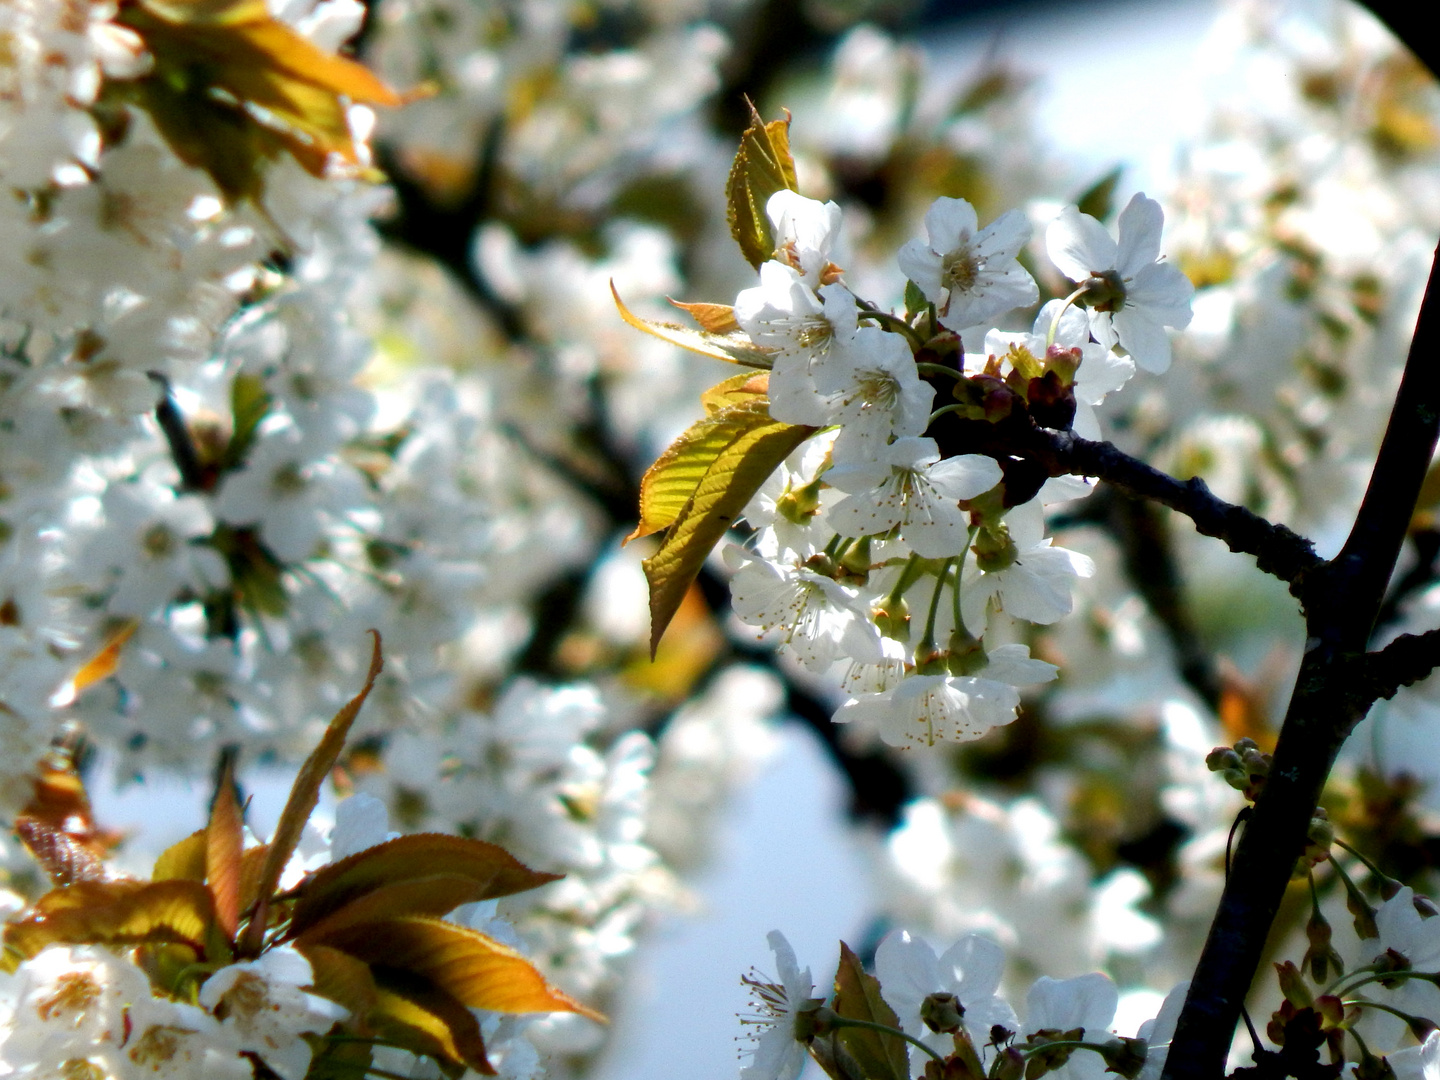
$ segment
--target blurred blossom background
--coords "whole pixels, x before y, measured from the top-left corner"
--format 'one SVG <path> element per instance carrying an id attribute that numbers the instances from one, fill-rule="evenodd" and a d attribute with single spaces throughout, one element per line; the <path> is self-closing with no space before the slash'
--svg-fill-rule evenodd
<path id="1" fill-rule="evenodd" d="M 559 1014 L 520 1030 L 551 1077 L 735 1076 L 743 971 L 772 964 L 764 935 L 780 927 L 822 980 L 841 937 L 866 957 L 897 926 L 944 946 L 975 930 L 1006 947 L 1008 988 L 1104 969 L 1121 988 L 1115 1030 L 1131 1035 L 1192 966 L 1219 893 L 1225 834 L 1243 801 L 1203 766 L 1211 746 L 1273 736 L 1300 654 L 1302 628 L 1286 588 L 1167 512 L 1104 490 L 1051 513 L 1049 532 L 1096 563 L 1065 620 L 1013 633 L 1063 673 L 1026 697 L 1018 720 L 972 744 L 901 751 L 830 717 L 845 699 L 834 676 L 808 671 L 731 615 L 724 555 L 713 556 L 651 660 L 643 560 L 654 538 L 631 542 L 641 473 L 700 413 L 699 393 L 734 371 L 634 331 L 618 317 L 611 288 L 641 317 L 682 321 L 666 299 L 728 304 L 756 278 L 729 236 L 723 190 L 750 101 L 766 120 L 787 110 L 801 193 L 843 209 L 839 262 L 854 293 L 888 309 L 903 302 L 896 255 L 938 195 L 968 198 L 984 221 L 1019 208 L 1038 237 L 1020 257 L 1047 298 L 1069 291 L 1043 251 L 1043 228 L 1070 203 L 1109 223 L 1138 190 L 1164 205 L 1168 259 L 1196 284 L 1195 315 L 1165 376 L 1142 374 L 1101 412 L 1107 436 L 1131 453 L 1338 548 L 1369 472 L 1440 228 L 1440 92 L 1370 15 L 1339 0 L 1208 1 L 987 6 L 844 0 L 280 0 L 270 10 L 328 49 L 354 35 L 354 55 L 414 101 L 364 114 L 380 183 L 315 174 L 279 154 L 256 192 L 176 157 L 163 127 L 142 115 L 117 136 L 105 90 L 128 77 L 95 33 L 42 24 L 35 5 L 0 0 L 5 25 L 62 48 L 64 76 L 12 64 L 0 103 L 0 163 L 13 187 L 48 191 L 45 201 L 0 206 L 0 704 L 0 789 L 13 819 L 34 762 L 58 736 L 79 744 L 100 822 L 124 832 L 118 864 L 143 873 L 161 849 L 201 824 L 218 753 L 237 748 L 255 834 L 271 829 L 297 763 L 363 674 L 371 625 L 384 633 L 388 665 L 316 820 L 315 859 L 340 798 L 363 792 L 385 801 L 393 830 L 454 832 L 495 841 L 565 881 L 500 904 L 522 947 L 561 988 L 615 1017 L 611 1028 Z M 1425 682 L 1381 704 L 1352 739 L 1325 805 L 1387 870 L 1422 888 L 1440 851 L 1440 694 Z M 1429 485 L 1383 625 L 1389 636 L 1440 626 L 1438 484 Z M 39 890 L 35 867 L 12 837 L 0 849 L 13 908 Z M 187 467 L 156 413 L 158 374 L 201 456 Z M 124 629 L 116 669 L 76 693 L 73 670 Z M 1299 942 L 1304 913 L 1286 909 L 1280 932 Z"/>

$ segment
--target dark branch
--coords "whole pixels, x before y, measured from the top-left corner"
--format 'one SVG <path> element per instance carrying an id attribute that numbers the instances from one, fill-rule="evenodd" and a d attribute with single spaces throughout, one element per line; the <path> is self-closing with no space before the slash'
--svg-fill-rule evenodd
<path id="1" fill-rule="evenodd" d="M 1282 525 L 1273 523 L 1247 509 L 1215 497 L 1199 476 L 1183 482 L 1124 453 L 1112 444 L 1083 439 L 1073 434 L 1036 427 L 1026 418 L 1015 424 L 956 419 L 951 416 L 943 417 L 930 429 L 945 456 L 967 453 L 988 453 L 1007 467 L 1007 484 L 1016 465 L 1014 458 L 1042 471 L 1044 476 L 1075 475 L 1096 477 L 1133 495 L 1162 504 L 1190 518 L 1200 533 L 1221 539 L 1234 552 L 1255 555 L 1259 569 L 1291 584 L 1294 593 L 1306 573 L 1323 564 L 1309 540 Z"/>
<path id="2" fill-rule="evenodd" d="M 1311 569 L 1293 585 L 1306 610 L 1307 646 L 1267 779 L 1241 841 L 1179 1020 L 1164 1072 L 1164 1080 L 1216 1080 L 1221 1076 L 1239 1015 L 1329 771 L 1341 745 L 1374 699 L 1351 691 L 1413 513 L 1440 428 L 1440 262 L 1432 269 L 1401 383 L 1364 500 L 1343 550 L 1333 561 Z M 1405 675 L 1418 672 L 1432 643 L 1422 634 L 1379 664 Z"/>
<path id="3" fill-rule="evenodd" d="M 1425 678 L 1440 666 L 1440 628 L 1415 635 L 1407 634 L 1399 636 L 1382 649 L 1362 657 L 1360 670 L 1357 674 L 1357 688 L 1372 701 L 1391 698 L 1402 686 L 1409 686 Z"/>

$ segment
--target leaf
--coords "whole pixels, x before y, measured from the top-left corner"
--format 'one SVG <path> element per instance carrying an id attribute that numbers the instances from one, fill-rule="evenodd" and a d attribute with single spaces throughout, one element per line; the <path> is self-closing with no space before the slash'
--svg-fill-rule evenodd
<path id="1" fill-rule="evenodd" d="M 768 373 L 756 375 L 744 374 L 725 381 L 705 392 L 701 399 L 708 415 L 690 427 L 647 469 L 641 481 L 639 521 L 625 543 L 669 527 L 677 520 L 716 459 L 734 440 L 736 433 L 735 417 L 726 411 L 736 406 L 759 402 L 769 413 L 765 392 L 768 387 Z"/>
<path id="2" fill-rule="evenodd" d="M 364 161 L 350 128 L 348 110 L 350 102 L 382 106 L 402 105 L 403 99 L 360 63 L 323 50 L 285 23 L 272 17 L 264 0 L 142 0 L 122 7 L 118 20 L 138 33 L 155 62 L 150 75 L 112 85 L 149 112 L 179 158 L 207 171 L 229 197 L 257 199 L 263 193 L 259 170 L 264 160 L 286 151 L 315 176 L 325 176 L 334 158 L 359 167 Z"/>
<path id="3" fill-rule="evenodd" d="M 124 619 L 108 636 L 103 646 L 80 667 L 68 683 L 58 693 L 59 699 L 67 704 L 72 703 L 86 690 L 112 676 L 118 668 L 122 647 L 133 635 L 139 624 L 136 619 Z"/>
<path id="4" fill-rule="evenodd" d="M 306 926 L 299 934 L 299 940 L 322 940 L 346 927 L 362 923 L 374 923 L 404 915 L 421 915 L 442 916 L 462 905 L 484 899 L 482 886 L 471 878 L 458 874 L 438 873 L 429 876 L 412 878 L 381 886 L 363 894 Z M 296 934 L 293 917 L 290 934 Z"/>
<path id="5" fill-rule="evenodd" d="M 356 1080 L 370 1074 L 373 1054 L 371 1045 L 363 1041 L 325 1039 L 319 1040 L 319 1048 L 315 1051 L 305 1075 L 305 1080 Z"/>
<path id="6" fill-rule="evenodd" d="M 726 183 L 727 217 L 732 233 L 747 261 L 756 268 L 773 256 L 777 244 L 765 207 L 770 197 L 780 190 L 798 191 L 794 162 L 788 144 L 789 112 L 785 119 L 765 123 L 749 100 L 751 125 L 743 134 Z"/>
<path id="7" fill-rule="evenodd" d="M 50 944 L 134 945 L 156 943 L 183 944 L 194 950 L 198 957 L 219 962 L 229 961 L 228 950 L 215 934 L 214 906 L 209 890 L 199 882 L 176 879 L 154 882 L 124 879 L 112 881 L 81 881 L 45 894 L 26 917 L 5 926 L 4 943 L 10 971 L 21 958 L 30 958 Z"/>
<path id="8" fill-rule="evenodd" d="M 883 1000 L 879 981 L 865 972 L 858 958 L 845 942 L 841 942 L 840 960 L 835 981 L 834 1011 L 841 1017 L 884 1026 L 899 1030 L 901 1025 L 892 1008 Z M 859 1064 L 867 1080 L 910 1080 L 908 1046 L 900 1036 L 868 1028 L 847 1027 L 840 1030 L 839 1039 Z"/>
<path id="9" fill-rule="evenodd" d="M 243 956 L 258 956 L 267 926 L 268 904 L 285 866 L 299 841 L 304 826 L 317 805 L 321 786 L 340 755 L 348 732 L 383 668 L 380 634 L 372 629 L 373 644 L 371 661 L 365 682 L 360 692 L 338 711 L 328 726 L 316 748 L 307 758 L 298 774 L 265 855 L 256 889 L 258 897 L 257 908 L 239 944 L 239 950 Z"/>
<path id="10" fill-rule="evenodd" d="M 682 326 L 643 319 L 633 314 L 623 303 L 612 279 L 611 289 L 619 314 L 627 324 L 648 334 L 695 353 L 730 363 L 767 370 L 771 367 L 773 350 L 754 344 L 744 333 L 716 334 L 695 330 Z"/>
<path id="11" fill-rule="evenodd" d="M 532 963 L 522 954 L 477 931 L 437 918 L 405 915 L 380 922 L 346 926 L 326 935 L 321 943 L 340 948 L 375 968 L 401 969 L 428 981 L 468 1007 L 506 1013 L 574 1012 L 603 1022 L 605 1017 L 549 985 Z"/>
<path id="12" fill-rule="evenodd" d="M 712 548 L 717 544 L 762 484 L 786 457 L 818 429 L 781 423 L 770 418 L 767 401 L 759 398 L 724 409 L 694 426 L 678 442 L 690 441 L 675 462 L 677 490 L 692 477 L 697 478 L 692 493 L 675 515 L 659 551 L 642 564 L 649 584 L 651 617 L 651 652 L 653 657 L 659 641 Z"/>
<path id="13" fill-rule="evenodd" d="M 259 424 L 269 412 L 273 403 L 262 376 L 255 374 L 242 372 L 232 382 L 231 395 L 232 431 L 224 456 L 225 469 L 234 469 L 242 465 L 255 438 Z"/>
<path id="14" fill-rule="evenodd" d="M 689 303 L 667 298 L 672 305 L 687 312 L 703 330 L 712 333 L 725 334 L 741 330 L 735 319 L 733 306 L 710 303 Z"/>
<path id="15" fill-rule="evenodd" d="M 227 937 L 233 940 L 238 929 L 240 912 L 241 864 L 243 845 L 243 822 L 235 793 L 233 753 L 227 753 L 224 758 L 205 834 L 205 855 L 206 879 L 214 899 L 217 922 Z"/>
<path id="16" fill-rule="evenodd" d="M 371 1015 L 371 1026 L 381 1038 L 403 1045 L 416 1054 L 433 1057 L 456 1078 L 467 1066 L 484 1075 L 494 1075 L 495 1071 L 488 1061 L 479 1024 L 473 1014 L 452 996 L 421 981 L 405 977 L 404 973 L 386 970 L 377 982 L 377 1000 Z"/>
<path id="17" fill-rule="evenodd" d="M 325 945 L 297 943 L 296 948 L 310 963 L 312 971 L 311 991 L 346 1008 L 351 1012 L 351 1026 L 363 1031 L 367 1026 L 369 1015 L 377 1004 L 378 990 L 369 965 L 340 950 Z"/>
<path id="18" fill-rule="evenodd" d="M 1107 220 L 1114 211 L 1114 195 L 1119 182 L 1124 172 L 1124 165 L 1113 168 L 1101 177 L 1075 200 L 1080 212 L 1101 221 Z"/>
<path id="19" fill-rule="evenodd" d="M 206 875 L 206 830 L 198 830 L 165 850 L 157 859 L 152 870 L 152 881 L 175 879 L 203 881 Z"/>
<path id="20" fill-rule="evenodd" d="M 15 832 L 55 885 L 64 886 L 83 881 L 103 879 L 106 875 L 104 863 L 115 837 L 96 826 L 86 791 L 68 750 L 59 749 L 39 763 L 31 799 L 15 820 Z"/>
<path id="21" fill-rule="evenodd" d="M 414 902 L 427 904 L 423 911 L 416 907 L 413 913 L 444 914 L 463 903 L 494 898 L 534 889 L 562 876 L 531 870 L 499 846 L 483 841 L 433 833 L 404 835 L 362 851 L 310 873 L 293 891 L 296 902 L 289 931 L 294 936 L 376 891 L 408 882 L 429 882 L 446 897 L 462 896 L 447 907 L 436 909 L 432 905 L 443 902 L 439 896 L 427 900 L 422 889 Z M 406 912 L 397 910 L 373 915 L 372 920 Z M 442 882 L 437 880 L 438 876 L 455 880 Z"/>

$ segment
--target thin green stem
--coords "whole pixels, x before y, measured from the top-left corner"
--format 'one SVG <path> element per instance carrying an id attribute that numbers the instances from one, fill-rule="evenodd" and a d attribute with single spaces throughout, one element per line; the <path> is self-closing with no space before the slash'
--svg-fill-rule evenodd
<path id="1" fill-rule="evenodd" d="M 922 1050 L 936 1061 L 944 1061 L 943 1057 L 918 1039 L 900 1030 L 879 1023 L 836 1016 L 833 1022 L 835 1027 L 852 1027 L 880 1031 L 901 1038 Z"/>
<path id="2" fill-rule="evenodd" d="M 1046 349 L 1053 345 L 1058 331 L 1058 325 L 1064 313 L 1075 301 L 1087 291 L 1087 286 L 1083 284 L 1063 300 L 1061 308 L 1057 310 L 1052 320 L 1046 336 Z"/>
<path id="3" fill-rule="evenodd" d="M 1017 1047 L 1020 1053 L 1025 1056 L 1054 1048 L 1074 1048 L 1087 1049 L 1103 1055 L 1112 1048 L 1102 1045 L 1080 1040 L 1056 1040 L 1027 1047 Z"/>
<path id="4" fill-rule="evenodd" d="M 974 407 L 964 403 L 957 403 L 948 405 L 936 410 L 930 415 L 927 427 L 931 424 L 938 418 L 948 413 L 959 412 L 963 409 Z"/>
<path id="5" fill-rule="evenodd" d="M 965 377 L 963 371 L 941 364 L 926 362 L 917 362 L 916 367 L 919 374 L 929 374 L 947 376 L 957 380 Z"/>
<path id="6" fill-rule="evenodd" d="M 924 632 L 916 654 L 916 660 L 920 663 L 922 655 L 927 657 L 936 651 L 935 646 L 934 629 L 938 611 L 940 597 L 946 583 L 946 579 L 950 566 L 954 562 L 953 558 L 945 561 L 938 574 L 934 591 L 931 598 Z"/>
<path id="7" fill-rule="evenodd" d="M 1389 880 L 1389 876 L 1385 874 L 1368 858 L 1359 851 L 1342 839 L 1335 837 L 1334 843 L 1361 862 L 1376 878 L 1382 881 Z M 1338 870 L 1338 862 L 1336 865 Z"/>
<path id="8" fill-rule="evenodd" d="M 886 602 L 887 609 L 892 607 L 903 599 L 904 594 L 915 582 L 919 576 L 921 561 L 920 556 L 912 554 L 902 570 L 900 575 Z"/>
<path id="9" fill-rule="evenodd" d="M 924 341 L 913 327 L 904 319 L 863 302 L 858 318 L 874 320 L 889 329 L 904 335 L 908 340 L 911 346 L 912 352 L 919 351 L 924 345 Z"/>

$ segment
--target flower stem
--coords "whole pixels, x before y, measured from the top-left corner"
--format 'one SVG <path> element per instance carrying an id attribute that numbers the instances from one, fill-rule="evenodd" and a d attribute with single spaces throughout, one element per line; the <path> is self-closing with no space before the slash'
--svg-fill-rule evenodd
<path id="1" fill-rule="evenodd" d="M 930 374 L 948 376 L 957 380 L 964 378 L 964 372 L 946 365 L 927 362 L 917 362 L 916 367 L 919 374 Z"/>
<path id="2" fill-rule="evenodd" d="M 935 588 L 932 595 L 923 636 L 916 652 L 916 661 L 920 664 L 922 654 L 928 656 L 936 651 L 935 646 L 934 629 L 939 606 L 940 595 L 944 588 L 949 569 L 954 559 L 947 559 L 937 575 Z"/>
<path id="3" fill-rule="evenodd" d="M 1053 345 L 1058 331 L 1058 325 L 1065 311 L 1080 297 L 1086 293 L 1088 285 L 1082 284 L 1073 292 L 1065 298 L 1060 309 L 1058 309 L 1052 320 L 1046 336 L 1046 349 Z"/>
<path id="4" fill-rule="evenodd" d="M 852 1027 L 880 1031 L 901 1038 L 922 1050 L 936 1061 L 943 1061 L 943 1057 L 921 1041 L 898 1029 L 874 1022 L 836 1016 L 833 1021 L 835 1027 Z"/>

